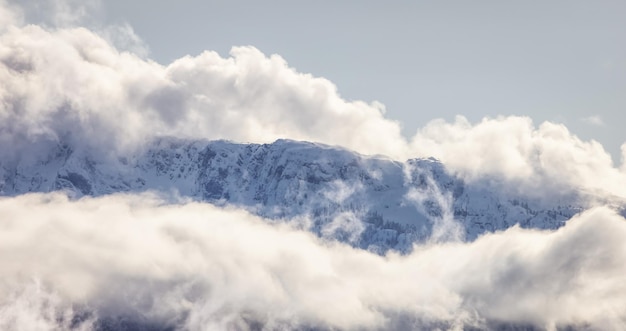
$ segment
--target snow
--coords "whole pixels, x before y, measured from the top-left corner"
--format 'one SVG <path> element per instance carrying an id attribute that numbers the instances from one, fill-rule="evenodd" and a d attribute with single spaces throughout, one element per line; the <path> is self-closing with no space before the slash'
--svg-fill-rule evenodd
<path id="1" fill-rule="evenodd" d="M 563 222 L 586 207 L 584 199 L 573 190 L 549 199 L 523 196 L 501 185 L 494 185 L 487 181 L 467 182 L 447 172 L 444 165 L 434 159 L 415 159 L 402 163 L 380 157 L 364 156 L 342 148 L 306 142 L 279 140 L 271 144 L 239 144 L 226 141 L 191 141 L 172 138 L 160 138 L 138 154 L 107 158 L 84 151 L 73 151 L 62 144 L 38 158 L 29 157 L 12 164 L 0 161 L 0 195 L 15 195 L 31 192 L 46 192 L 62 189 L 77 197 L 84 195 L 103 195 L 115 192 L 157 191 L 172 197 L 183 197 L 218 204 L 231 204 L 268 218 L 281 219 L 309 217 L 312 225 L 311 230 L 321 235 L 322 229 L 342 213 L 352 213 L 363 225 L 358 238 L 351 244 L 381 253 L 393 249 L 405 252 L 411 250 L 413 242 L 426 240 L 439 218 L 449 215 L 463 227 L 466 240 L 473 240 L 485 232 L 501 230 L 519 224 L 523 227 L 550 229 L 562 226 Z M 413 201 L 408 193 L 412 190 L 426 190 L 432 194 L 422 201 Z M 342 233 L 336 239 L 351 238 L 351 234 Z"/>

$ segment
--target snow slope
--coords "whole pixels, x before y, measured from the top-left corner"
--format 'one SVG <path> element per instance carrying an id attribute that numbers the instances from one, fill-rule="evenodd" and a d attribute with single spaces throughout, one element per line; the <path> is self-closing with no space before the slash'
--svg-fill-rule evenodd
<path id="1" fill-rule="evenodd" d="M 341 148 L 305 142 L 279 140 L 271 144 L 240 144 L 224 141 L 191 141 L 162 137 L 140 152 L 121 157 L 75 150 L 61 143 L 37 156 L 29 154 L 11 161 L 0 161 L 0 194 L 5 195 L 66 190 L 73 196 L 92 195 L 97 196 L 117 192 L 157 191 L 174 198 L 187 198 L 242 207 L 258 215 L 278 220 L 299 220 L 320 236 L 334 238 L 362 248 L 381 253 L 391 249 L 407 253 L 416 241 L 461 239 L 472 240 L 483 233 L 505 229 L 515 225 L 543 229 L 559 228 L 568 218 L 588 207 L 587 200 L 573 188 L 557 196 L 546 197 L 520 193 L 495 180 L 465 181 L 447 172 L 443 164 L 433 159 L 413 159 L 403 163 L 382 157 L 361 155 Z"/>

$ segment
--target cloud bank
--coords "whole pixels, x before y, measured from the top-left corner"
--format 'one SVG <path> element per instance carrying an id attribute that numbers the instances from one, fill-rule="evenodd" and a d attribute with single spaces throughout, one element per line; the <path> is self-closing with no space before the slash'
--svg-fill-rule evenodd
<path id="1" fill-rule="evenodd" d="M 455 243 L 419 246 L 408 256 L 390 255 L 383 257 L 336 243 L 330 243 L 282 224 L 274 225 L 244 212 L 199 203 L 167 204 L 152 195 L 117 195 L 73 201 L 60 194 L 32 194 L 0 199 L 0 323 L 3 329 L 26 329 L 34 321 L 53 329 L 78 311 L 89 311 L 84 320 L 84 328 L 99 320 L 122 316 L 126 319 L 193 330 L 228 329 L 245 329 L 256 323 L 269 329 L 315 327 L 323 329 L 401 329 L 425 327 L 459 330 L 465 325 L 485 328 L 508 324 L 533 326 L 550 330 L 567 325 L 602 330 L 618 330 L 626 327 L 626 286 L 622 283 L 626 269 L 626 220 L 609 209 L 599 208 L 583 213 L 555 232 L 524 230 L 516 227 L 503 232 L 485 235 L 472 243 Z"/>

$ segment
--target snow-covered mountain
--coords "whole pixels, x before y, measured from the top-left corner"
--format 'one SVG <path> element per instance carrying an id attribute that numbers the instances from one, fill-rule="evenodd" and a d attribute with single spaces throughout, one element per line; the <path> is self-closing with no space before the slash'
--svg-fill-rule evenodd
<path id="1" fill-rule="evenodd" d="M 97 196 L 117 192 L 160 191 L 172 197 L 186 197 L 218 204 L 229 204 L 244 208 L 255 214 L 278 220 L 299 220 L 312 231 L 323 237 L 335 238 L 359 247 L 380 253 L 392 249 L 404 252 L 410 250 L 414 241 L 445 240 L 452 236 L 471 241 L 482 233 L 504 229 L 516 225 L 542 229 L 557 228 L 572 216 L 588 206 L 574 189 L 549 198 L 511 190 L 493 180 L 466 181 L 447 172 L 444 165 L 433 159 L 413 159 L 403 163 L 383 157 L 361 155 L 341 148 L 305 142 L 279 140 L 271 144 L 240 144 L 224 141 L 189 141 L 163 137 L 140 152 L 124 157 L 75 150 L 61 143 L 39 156 L 17 157 L 12 161 L 0 161 L 0 194 L 5 195 L 66 190 L 74 196 L 91 195 Z"/>

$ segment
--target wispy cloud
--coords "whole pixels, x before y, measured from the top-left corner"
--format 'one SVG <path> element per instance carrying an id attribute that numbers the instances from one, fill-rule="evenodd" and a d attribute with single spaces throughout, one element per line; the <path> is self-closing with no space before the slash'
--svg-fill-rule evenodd
<path id="1" fill-rule="evenodd" d="M 603 126 L 606 124 L 605 123 L 601 117 L 597 115 L 592 115 L 594 116 L 590 116 L 581 118 L 581 122 L 582 121 L 588 124 L 596 126 Z"/>

